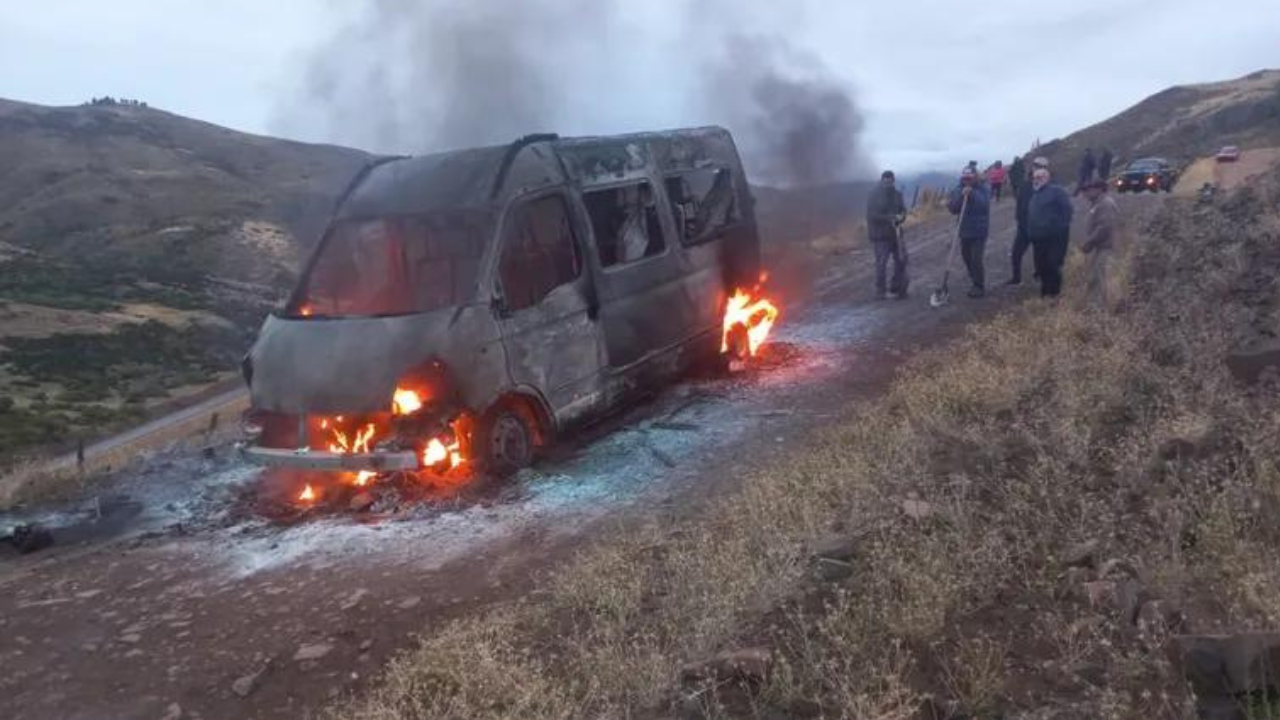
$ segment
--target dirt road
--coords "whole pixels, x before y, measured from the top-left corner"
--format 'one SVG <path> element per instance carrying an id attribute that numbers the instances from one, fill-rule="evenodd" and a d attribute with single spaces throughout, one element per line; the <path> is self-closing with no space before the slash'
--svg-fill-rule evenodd
<path id="1" fill-rule="evenodd" d="M 987 259 L 992 295 L 976 301 L 963 298 L 963 268 L 953 273 L 953 305 L 930 310 L 926 299 L 937 277 L 951 225 L 943 219 L 912 232 L 913 299 L 873 302 L 867 249 L 815 261 L 806 300 L 789 299 L 770 360 L 733 378 L 689 381 L 666 390 L 650 402 L 583 435 L 500 491 L 453 503 L 430 506 L 397 521 L 369 522 L 347 515 L 283 525 L 236 514 L 236 500 L 262 483 L 257 472 L 231 456 L 159 458 L 141 472 L 119 478 L 106 495 L 104 519 L 86 523 L 84 505 L 52 509 L 40 519 L 65 526 L 54 550 L 0 562 L 0 716 L 54 718 L 299 717 L 367 684 L 393 653 L 412 644 L 414 632 L 530 591 L 539 576 L 581 547 L 641 518 L 677 517 L 731 489 L 740 473 L 881 393 L 906 355 L 947 339 L 970 322 L 1035 294 L 1033 287 L 1005 288 L 1013 203 L 1007 200 L 996 208 Z M 780 275 L 801 270 L 779 266 Z"/>
<path id="2" fill-rule="evenodd" d="M 235 421 L 248 402 L 248 392 L 242 388 L 235 388 L 218 394 L 195 404 L 84 447 L 84 459 L 87 466 L 94 467 L 103 465 L 124 451 L 135 451 L 140 446 L 157 437 L 169 437 L 177 433 L 187 434 L 201 430 L 208 424 L 210 417 L 217 416 L 220 422 Z M 67 453 L 51 460 L 48 464 L 48 470 L 75 469 L 78 460 L 76 453 Z"/>

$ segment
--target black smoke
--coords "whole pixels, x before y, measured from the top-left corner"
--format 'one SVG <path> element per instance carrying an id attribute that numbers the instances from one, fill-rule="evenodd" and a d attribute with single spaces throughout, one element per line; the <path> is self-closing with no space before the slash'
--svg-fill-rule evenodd
<path id="1" fill-rule="evenodd" d="M 722 111 L 748 158 L 758 181 L 787 186 L 818 185 L 865 175 L 867 167 L 858 141 L 865 123 L 849 89 L 830 77 L 818 61 L 803 56 L 778 37 L 756 36 L 734 36 L 725 39 L 723 53 L 710 64 L 705 97 L 712 102 L 706 109 L 710 115 Z"/>
<path id="2" fill-rule="evenodd" d="M 367 0 L 353 23 L 319 44 L 307 64 L 295 98 L 277 110 L 277 130 L 383 152 L 418 153 L 505 142 L 532 132 L 607 134 L 712 123 L 726 125 L 735 134 L 754 181 L 780 185 L 811 185 L 862 176 L 865 169 L 858 144 L 863 122 L 851 92 L 810 55 L 793 47 L 781 33 L 768 35 L 748 26 L 749 12 L 724 2 L 693 3 L 680 12 L 639 12 L 621 0 L 428 0 L 417 2 Z"/>

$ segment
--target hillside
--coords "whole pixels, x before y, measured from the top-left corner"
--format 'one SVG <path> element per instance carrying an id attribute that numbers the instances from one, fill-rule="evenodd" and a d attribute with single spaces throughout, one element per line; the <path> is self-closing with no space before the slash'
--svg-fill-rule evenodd
<path id="1" fill-rule="evenodd" d="M 1280 70 L 1262 70 L 1235 80 L 1173 87 L 1151 96 L 1112 118 L 1083 129 L 1067 137 L 1044 144 L 1036 153 L 1050 158 L 1057 167 L 1074 168 L 1085 148 L 1110 148 L 1116 155 L 1117 163 L 1144 156 L 1164 156 L 1179 164 L 1186 164 L 1198 157 L 1211 154 L 1227 144 L 1248 148 L 1280 146 Z"/>
<path id="2" fill-rule="evenodd" d="M 1104 310 L 1082 303 L 1083 260 L 1073 251 L 1062 301 L 1024 303 L 903 364 L 887 394 L 781 449 L 690 518 L 659 509 L 648 524 L 618 525 L 516 601 L 480 607 L 462 618 L 424 622 L 417 649 L 397 656 L 374 691 L 340 708 L 340 717 L 362 720 L 409 717 L 870 718 L 1277 718 L 1280 574 L 1275 517 L 1280 503 L 1280 359 L 1279 168 L 1211 202 L 1147 195 L 1122 198 L 1130 226 L 1114 256 L 1115 307 Z"/>
<path id="3" fill-rule="evenodd" d="M 0 409 L 0 455 L 35 444 L 68 442 L 72 434 L 92 435 L 143 416 L 157 402 L 200 387 L 233 368 L 250 334 L 291 283 L 300 251 L 321 229 L 334 198 L 367 156 L 356 150 L 298 143 L 246 134 L 139 105 L 112 102 L 75 107 L 48 107 L 0 99 L 0 361 L 0 382 L 8 399 Z"/>

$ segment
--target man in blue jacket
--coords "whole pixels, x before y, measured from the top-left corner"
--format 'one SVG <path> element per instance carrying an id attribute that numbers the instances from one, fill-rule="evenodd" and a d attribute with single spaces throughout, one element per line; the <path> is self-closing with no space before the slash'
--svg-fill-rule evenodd
<path id="1" fill-rule="evenodd" d="M 1032 175 L 1032 193 L 1027 212 L 1027 232 L 1033 247 L 1036 270 L 1040 277 L 1042 297 L 1057 297 L 1061 291 L 1063 266 L 1067 253 L 1073 209 L 1072 197 L 1060 186 L 1050 182 L 1051 178 L 1048 168 L 1037 168 Z"/>
<path id="2" fill-rule="evenodd" d="M 949 199 L 949 209 L 952 214 L 960 215 L 959 234 L 962 255 L 972 283 L 968 296 L 972 298 L 982 298 L 985 294 L 985 272 L 984 263 L 985 245 L 989 234 L 990 195 L 986 185 L 974 167 L 967 166 L 962 173 L 960 184 L 952 190 Z"/>

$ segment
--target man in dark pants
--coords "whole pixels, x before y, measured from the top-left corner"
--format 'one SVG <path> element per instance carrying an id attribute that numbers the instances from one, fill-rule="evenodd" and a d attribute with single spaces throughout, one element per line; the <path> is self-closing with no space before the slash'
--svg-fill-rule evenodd
<path id="1" fill-rule="evenodd" d="M 1097 168 L 1097 163 L 1093 152 L 1091 148 L 1086 148 L 1079 169 L 1079 176 L 1075 192 L 1077 195 L 1083 190 L 1083 186 L 1092 181 Z"/>
<path id="2" fill-rule="evenodd" d="M 952 214 L 960 215 L 959 236 L 962 254 L 972 285 L 968 295 L 971 299 L 985 296 L 985 274 L 984 261 L 985 245 L 989 231 L 990 197 L 987 187 L 974 167 L 966 167 L 962 173 L 960 184 L 950 193 L 949 208 Z"/>
<path id="3" fill-rule="evenodd" d="M 1027 172 L 1025 176 L 1020 177 L 1014 185 L 1016 189 L 1015 196 L 1015 209 L 1016 233 L 1011 252 L 1012 270 L 1011 278 L 1007 284 L 1014 286 L 1021 284 L 1024 257 L 1031 244 L 1027 228 L 1027 214 L 1030 201 L 1033 193 L 1031 173 Z M 1043 157 L 1037 157 L 1032 162 L 1032 171 L 1036 168 L 1048 168 L 1048 160 Z M 1038 280 L 1039 275 L 1037 270 L 1034 276 Z M 1020 158 L 1016 163 L 1021 165 Z"/>
<path id="4" fill-rule="evenodd" d="M 1063 188 L 1050 182 L 1050 174 L 1047 168 L 1036 168 L 1032 178 L 1032 195 L 1028 204 L 1027 219 L 1028 234 L 1034 249 L 1035 265 L 1041 281 L 1041 297 L 1057 297 L 1061 291 L 1063 266 L 1067 253 L 1073 209 L 1071 197 Z"/>
<path id="5" fill-rule="evenodd" d="M 901 298 L 906 296 L 905 254 L 899 240 L 898 229 L 907 214 L 902 193 L 896 189 L 894 172 L 886 170 L 882 174 L 880 184 L 872 190 L 867 202 L 866 219 L 869 238 L 874 248 L 876 267 L 876 291 L 878 300 L 889 298 L 888 291 L 891 287 L 896 297 Z M 891 285 L 886 286 L 887 264 L 891 257 L 894 264 Z"/>
<path id="6" fill-rule="evenodd" d="M 1023 159 L 1019 156 L 1015 156 L 1008 171 L 1008 180 L 1016 198 L 1021 187 L 1025 184 L 1029 184 L 1029 176 Z"/>
<path id="7" fill-rule="evenodd" d="M 1110 179 L 1111 168 L 1113 163 L 1113 155 L 1110 149 L 1104 148 L 1098 161 L 1097 174 L 1098 179 L 1105 181 Z"/>

